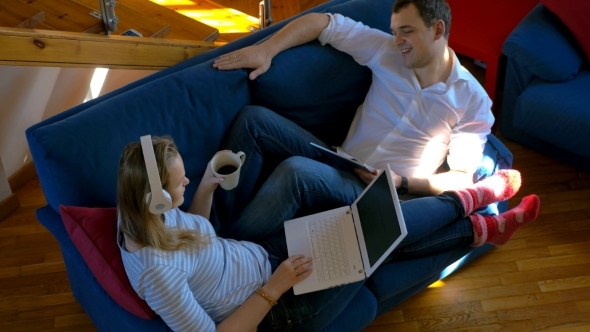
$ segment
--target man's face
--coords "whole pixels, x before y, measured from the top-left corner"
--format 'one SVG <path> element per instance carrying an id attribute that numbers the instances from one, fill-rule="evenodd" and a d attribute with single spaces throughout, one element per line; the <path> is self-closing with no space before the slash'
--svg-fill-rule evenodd
<path id="1" fill-rule="evenodd" d="M 411 69 L 415 69 L 424 67 L 430 63 L 434 57 L 434 48 L 432 47 L 435 40 L 435 34 L 436 30 L 434 26 L 428 27 L 426 26 L 417 9 L 412 3 L 398 12 L 393 14 L 391 18 L 391 31 L 395 39 L 395 42 L 402 55 L 405 67 Z"/>

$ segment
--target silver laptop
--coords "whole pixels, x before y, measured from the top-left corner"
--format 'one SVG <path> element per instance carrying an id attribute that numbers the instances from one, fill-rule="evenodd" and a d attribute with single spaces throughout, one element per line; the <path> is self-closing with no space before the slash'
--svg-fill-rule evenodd
<path id="1" fill-rule="evenodd" d="M 407 234 L 406 228 L 395 186 L 388 165 L 387 170 L 383 171 L 372 181 L 351 206 L 347 206 L 287 221 L 284 224 L 289 255 L 302 254 L 313 259 L 313 273 L 293 287 L 296 295 L 325 289 L 363 280 L 369 277 L 385 259 L 398 245 Z"/>

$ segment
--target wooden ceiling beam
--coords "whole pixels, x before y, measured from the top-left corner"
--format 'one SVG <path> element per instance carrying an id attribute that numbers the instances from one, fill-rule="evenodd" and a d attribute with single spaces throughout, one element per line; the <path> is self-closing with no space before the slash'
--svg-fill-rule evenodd
<path id="1" fill-rule="evenodd" d="M 132 37 L 112 35 L 108 36 L 104 35 L 71 32 L 0 27 L 0 65 L 63 67 L 101 67 L 105 68 L 161 70 L 199 54 L 209 51 L 218 47 L 218 43 L 139 37 Z"/>

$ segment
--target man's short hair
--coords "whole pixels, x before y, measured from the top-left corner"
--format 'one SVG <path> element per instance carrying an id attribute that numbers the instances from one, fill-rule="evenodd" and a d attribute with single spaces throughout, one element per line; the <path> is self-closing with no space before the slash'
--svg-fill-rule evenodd
<path id="1" fill-rule="evenodd" d="M 448 40 L 451 26 L 451 10 L 446 0 L 397 0 L 394 4 L 392 10 L 393 13 L 399 13 L 400 10 L 412 4 L 416 7 L 426 26 L 431 27 L 436 21 L 441 20 L 445 23 L 445 30 L 444 37 Z"/>

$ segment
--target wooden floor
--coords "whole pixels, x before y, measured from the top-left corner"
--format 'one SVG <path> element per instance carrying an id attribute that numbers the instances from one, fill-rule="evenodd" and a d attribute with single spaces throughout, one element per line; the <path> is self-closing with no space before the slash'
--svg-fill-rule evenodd
<path id="1" fill-rule="evenodd" d="M 507 245 L 494 249 L 453 274 L 437 286 L 427 289 L 378 318 L 366 331 L 539 331 L 549 329 L 553 331 L 590 331 L 590 174 L 532 151 L 500 137 L 515 155 L 514 168 L 521 171 L 524 185 L 509 205 L 514 206 L 524 194 L 537 193 L 541 199 L 541 210 L 538 220 L 520 230 Z M 0 331 L 27 331 L 52 330 L 93 331 L 92 324 L 72 295 L 58 243 L 36 219 L 34 210 L 46 204 L 39 183 L 35 178 L 16 192 L 22 206 L 0 224 Z"/>
<path id="2" fill-rule="evenodd" d="M 539 219 L 519 231 L 507 245 L 494 249 L 453 274 L 434 287 L 427 289 L 378 318 L 364 332 L 383 331 L 538 331 L 552 329 L 556 331 L 590 331 L 590 174 L 525 148 L 498 136 L 514 154 L 514 168 L 522 172 L 523 185 L 518 195 L 509 202 L 514 207 L 524 195 L 535 193 L 541 197 L 541 209 Z M 73 298 L 58 244 L 49 232 L 36 221 L 35 210 L 47 204 L 36 178 L 15 192 L 22 206 L 0 224 L 0 331 L 25 331 L 54 330 L 95 331 L 90 320 Z M 471 71 L 482 81 L 482 73 L 472 66 Z"/>
<path id="3" fill-rule="evenodd" d="M 516 205 L 524 195 L 535 193 L 541 197 L 541 210 L 538 220 L 520 230 L 508 244 L 494 249 L 453 274 L 434 287 L 425 290 L 375 320 L 364 332 L 400 331 L 590 331 L 590 174 L 530 150 L 498 136 L 515 155 L 514 168 L 522 171 L 523 185 L 517 196 L 510 201 L 511 207 Z M 72 294 L 58 244 L 48 231 L 36 221 L 35 210 L 46 204 L 39 183 L 35 178 L 17 191 L 21 207 L 0 224 L 0 331 L 39 331 L 43 330 L 76 331 L 91 331 L 96 330 Z M 475 67 L 476 77 L 482 78 Z"/>

